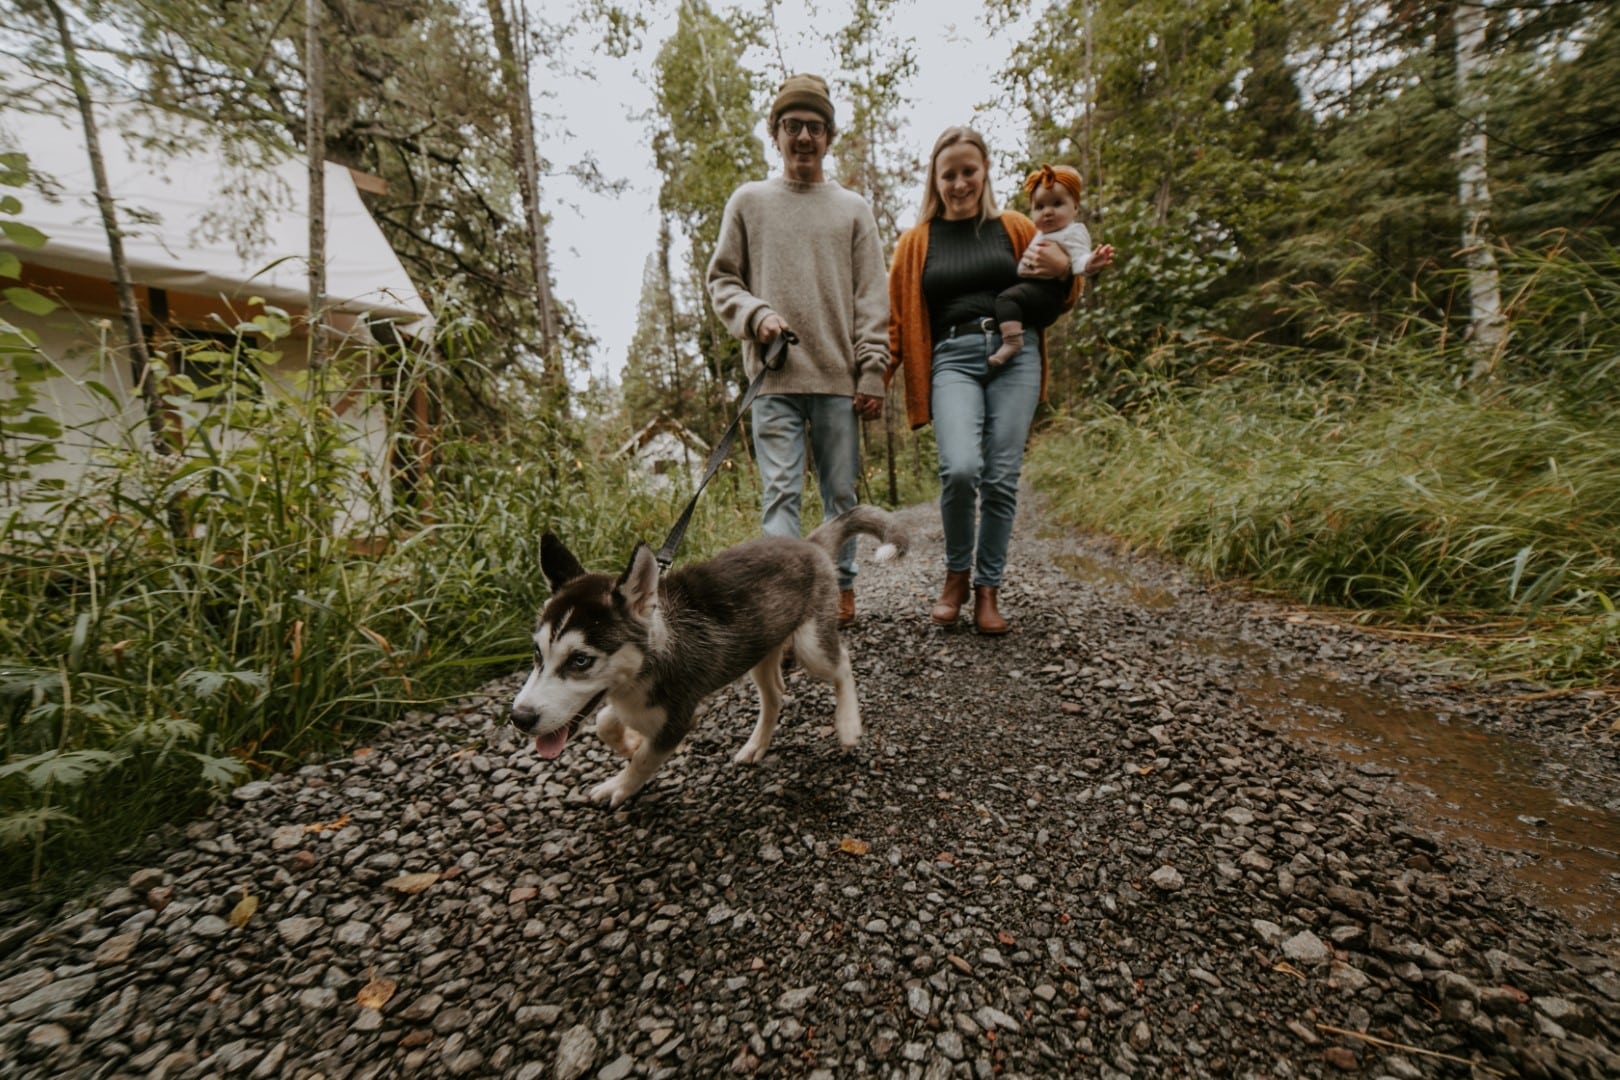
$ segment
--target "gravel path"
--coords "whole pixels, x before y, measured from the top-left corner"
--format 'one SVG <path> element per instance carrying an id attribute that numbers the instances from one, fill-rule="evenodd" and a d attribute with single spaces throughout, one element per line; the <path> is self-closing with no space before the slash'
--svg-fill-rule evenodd
<path id="1" fill-rule="evenodd" d="M 502 723 L 517 677 L 488 686 L 446 715 L 414 716 L 350 758 L 258 781 L 143 859 L 145 868 L 83 910 L 45 926 L 13 912 L 0 927 L 0 1075 L 322 1077 L 421 1075 L 592 1078 L 737 1075 L 951 1077 L 1620 1075 L 1620 972 L 1616 946 L 1514 896 L 1487 855 L 1429 833 L 1393 772 L 1316 755 L 1258 724 L 1228 662 L 1184 646 L 1195 637 L 1243 641 L 1261 657 L 1325 657 L 1349 680 L 1378 680 L 1482 714 L 1480 700 L 1412 673 L 1384 646 L 1183 581 L 1172 569 L 1023 521 L 1003 604 L 1017 631 L 998 641 L 925 624 L 941 561 L 935 511 L 907 510 L 915 547 L 909 560 L 865 569 L 852 641 L 868 737 L 853 754 L 840 753 L 830 731 L 831 691 L 793 675 L 785 724 L 763 766 L 731 764 L 754 713 L 751 684 L 723 690 L 685 750 L 625 809 L 606 813 L 582 794 L 617 766 L 590 736 L 547 763 Z M 1587 773 L 1612 777 L 1613 746 L 1581 740 L 1584 702 L 1551 699 L 1502 719 L 1544 733 L 1551 753 L 1582 751 Z M 1143 606 L 1128 589 L 1077 580 L 1061 568 L 1078 555 L 1123 567 L 1171 600 Z"/>

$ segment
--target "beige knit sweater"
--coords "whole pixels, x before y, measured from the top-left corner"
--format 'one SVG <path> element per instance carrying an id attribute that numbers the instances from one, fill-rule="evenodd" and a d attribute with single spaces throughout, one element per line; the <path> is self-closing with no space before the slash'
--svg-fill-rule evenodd
<path id="1" fill-rule="evenodd" d="M 884 256 L 873 216 L 865 200 L 832 181 L 812 185 L 778 176 L 739 186 L 725 207 L 718 243 L 707 270 L 707 288 L 716 313 L 732 335 L 744 343 L 745 370 L 750 379 L 760 369 L 762 350 L 754 336 L 761 319 L 772 312 L 782 317 L 799 338 L 782 370 L 768 374 L 760 392 L 883 396 L 888 354 L 888 299 Z"/>

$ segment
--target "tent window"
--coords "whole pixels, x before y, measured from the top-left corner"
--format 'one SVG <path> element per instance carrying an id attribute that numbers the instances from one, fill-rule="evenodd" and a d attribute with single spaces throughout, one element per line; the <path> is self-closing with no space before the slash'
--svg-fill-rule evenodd
<path id="1" fill-rule="evenodd" d="M 145 327 L 150 348 L 163 354 L 171 374 L 184 376 L 200 391 L 223 387 L 234 387 L 236 395 L 258 400 L 263 396 L 263 379 L 253 361 L 244 355 L 244 349 L 253 348 L 253 342 L 233 333 L 166 326 L 161 336 L 156 336 L 152 327 Z"/>

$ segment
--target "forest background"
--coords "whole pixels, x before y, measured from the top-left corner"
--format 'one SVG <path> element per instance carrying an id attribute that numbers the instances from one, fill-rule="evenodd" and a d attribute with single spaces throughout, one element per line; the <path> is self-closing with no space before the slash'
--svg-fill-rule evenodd
<path id="1" fill-rule="evenodd" d="M 172 445 L 126 438 L 100 449 L 111 468 L 74 487 L 39 480 L 62 434 L 39 407 L 39 388 L 60 373 L 7 311 L 74 319 L 58 298 L 23 286 L 17 256 L 0 252 L 0 513 L 0 848 L 0 884 L 59 896 L 161 824 L 180 820 L 246 777 L 364 739 L 368 730 L 526 662 L 528 624 L 544 593 L 534 566 L 535 537 L 556 527 L 592 566 L 615 567 L 635 540 L 661 537 L 684 495 L 647 486 L 615 449 L 650 420 L 667 415 L 708 438 L 723 428 L 742 389 L 736 348 L 705 303 L 700 281 L 728 193 L 777 167 L 760 141 L 760 116 L 783 73 L 776 7 L 683 0 L 646 76 L 657 101 L 647 126 L 659 187 L 655 250 L 641 281 L 634 336 L 616 383 L 587 365 L 593 333 L 552 273 L 541 193 L 563 167 L 534 136 L 567 107 L 546 80 L 644 45 L 655 6 L 592 0 L 526 12 L 500 0 L 245 0 L 4 0 L 0 113 L 136 102 L 153 117 L 204 118 L 239 160 L 288 151 L 345 164 L 388 182 L 368 205 L 436 313 L 431 348 L 380 347 L 366 360 L 432 401 L 434 465 L 405 492 L 357 469 L 330 414 L 334 360 L 286 397 L 246 393 L 289 337 L 285 312 L 246 319 L 235 347 L 186 358 L 218 369 L 204 387 L 161 351 L 140 364 L 149 402 L 210 401 Z M 1073 162 L 1085 175 L 1084 218 L 1123 257 L 1052 335 L 1052 389 L 1028 471 L 1070 523 L 1164 551 L 1200 570 L 1449 649 L 1487 677 L 1529 677 L 1553 687 L 1614 689 L 1620 662 L 1620 425 L 1614 424 L 1620 356 L 1620 8 L 1599 0 L 985 0 L 984 23 L 1034 28 L 997 83 L 1025 124 L 1021 145 L 997 147 L 1002 201 L 1020 207 L 1011 180 L 1039 161 Z M 887 244 L 913 219 L 924 172 L 903 121 L 921 57 L 891 26 L 908 0 L 854 0 L 817 6 L 836 56 L 840 127 L 830 172 L 870 200 Z M 865 498 L 896 505 L 933 496 L 931 433 L 906 431 L 899 401 L 866 430 Z M 704 498 L 686 552 L 690 558 L 755 531 L 757 492 L 745 446 Z M 48 187 L 21 152 L 0 160 L 0 227 L 17 246 L 40 243 L 28 208 Z M 339 535 L 335 492 L 370 489 L 380 527 L 364 538 Z M 145 345 L 109 333 L 105 362 L 129 365 Z M 605 192 L 623 182 L 586 162 L 573 175 Z M 222 452 L 221 426 L 252 429 L 253 445 Z"/>

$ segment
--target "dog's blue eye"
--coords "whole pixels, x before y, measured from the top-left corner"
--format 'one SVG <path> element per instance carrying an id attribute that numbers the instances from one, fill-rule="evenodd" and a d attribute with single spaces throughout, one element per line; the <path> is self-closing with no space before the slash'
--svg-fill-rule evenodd
<path id="1" fill-rule="evenodd" d="M 567 666 L 571 671 L 582 672 L 590 669 L 594 662 L 594 656 L 581 652 L 574 652 L 567 661 Z"/>

